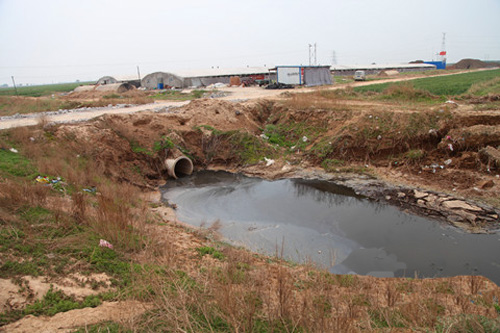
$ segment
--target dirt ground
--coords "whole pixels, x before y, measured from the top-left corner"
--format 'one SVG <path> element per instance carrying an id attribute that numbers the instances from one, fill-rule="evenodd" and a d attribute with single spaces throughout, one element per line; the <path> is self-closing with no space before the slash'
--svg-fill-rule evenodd
<path id="1" fill-rule="evenodd" d="M 217 99 L 201 99 L 188 102 L 164 102 L 123 108 L 92 110 L 50 116 L 50 120 L 62 124 L 45 128 L 55 138 L 73 138 L 76 154 L 94 156 L 112 179 L 131 183 L 143 189 L 152 203 L 159 203 L 158 185 L 170 181 L 165 170 L 164 159 L 178 149 L 192 157 L 196 170 L 207 169 L 224 170 L 273 179 L 284 177 L 299 177 L 333 179 L 353 187 L 362 194 L 422 214 L 438 218 L 469 232 L 496 232 L 500 226 L 500 164 L 482 151 L 488 147 L 495 149 L 500 145 L 500 109 L 478 111 L 471 102 L 425 106 L 402 106 L 394 103 L 337 99 L 301 107 L 302 99 L 291 99 L 289 91 L 234 87 L 225 89 L 230 95 Z M 98 307 L 74 310 L 51 317 L 26 317 L 1 329 L 7 332 L 69 332 L 73 328 L 108 320 L 119 322 L 133 321 L 147 309 L 149 305 L 133 301 L 107 302 Z M 264 160 L 253 165 L 239 157 L 234 132 L 244 132 L 255 140 L 261 140 L 262 129 L 269 124 L 277 126 L 306 123 L 319 130 L 309 136 L 303 149 L 290 149 L 272 157 L 274 162 L 268 166 Z M 43 277 L 38 278 L 24 277 L 27 292 L 19 293 L 19 287 L 8 280 L 0 280 L 0 311 L 19 308 L 44 294 L 50 285 L 78 298 L 103 290 L 90 288 L 91 280 L 108 281 L 106 276 L 83 277 L 76 275 L 58 281 Z M 201 265 L 193 259 L 193 249 L 204 244 L 205 239 L 187 231 L 177 219 L 174 209 L 160 206 L 152 209 L 168 226 L 156 227 L 155 233 L 162 235 L 165 246 L 176 248 L 184 267 Z M 365 293 L 381 304 L 391 303 L 390 295 L 379 290 L 389 290 L 394 280 L 360 277 Z M 465 294 L 470 294 L 471 286 L 479 284 L 471 276 L 435 280 L 435 286 L 445 281 Z M 424 114 L 427 118 L 417 118 L 423 128 L 429 118 L 439 127 L 434 130 L 415 129 L 413 133 L 401 133 L 403 127 L 411 123 L 413 114 Z M 454 296 L 441 296 L 450 314 L 459 313 L 469 306 Z M 1 120 L 0 129 L 38 124 L 36 118 Z M 481 293 L 499 294 L 498 285 L 480 277 Z M 151 155 L 153 143 L 167 140 L 176 146 Z M 430 288 L 404 295 L 406 304 L 411 304 L 413 298 L 428 297 Z M 326 170 L 320 166 L 326 159 L 344 161 Z M 356 135 L 364 130 L 382 134 L 367 139 Z M 298 91 L 312 94 L 323 89 L 305 88 Z M 408 151 L 422 151 L 418 158 L 408 157 Z M 324 144 L 328 149 L 324 156 L 315 152 Z M 389 118 L 395 130 L 383 128 Z M 495 316 L 491 312 L 481 310 L 483 315 Z M 132 142 L 143 150 L 131 149 Z M 430 278 L 421 284 L 434 283 Z M 87 122 L 70 123 L 95 118 Z"/>

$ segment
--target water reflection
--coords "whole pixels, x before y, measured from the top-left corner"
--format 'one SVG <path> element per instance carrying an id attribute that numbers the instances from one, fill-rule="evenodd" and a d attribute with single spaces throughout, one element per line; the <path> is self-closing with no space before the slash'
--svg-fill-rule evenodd
<path id="1" fill-rule="evenodd" d="M 325 203 L 330 207 L 344 205 L 348 205 L 362 198 L 361 196 L 357 195 L 352 189 L 329 182 L 325 181 L 307 180 L 294 179 L 289 181 L 293 184 L 294 192 L 297 197 L 303 197 L 307 196 L 320 203 Z"/>

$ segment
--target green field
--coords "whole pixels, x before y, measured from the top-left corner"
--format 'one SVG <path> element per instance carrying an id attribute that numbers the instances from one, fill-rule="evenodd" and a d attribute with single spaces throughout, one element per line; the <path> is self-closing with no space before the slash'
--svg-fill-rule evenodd
<path id="1" fill-rule="evenodd" d="M 81 85 L 90 84 L 95 82 L 74 82 L 72 83 L 51 84 L 43 85 L 29 86 L 25 86 L 17 87 L 17 94 L 20 96 L 25 96 L 38 97 L 60 92 L 68 92 L 73 90 L 77 87 Z M 10 88 L 0 88 L 0 96 L 11 96 L 16 95 L 16 90 L 12 87 Z"/>
<path id="2" fill-rule="evenodd" d="M 404 82 L 376 84 L 355 88 L 354 92 L 376 92 L 381 93 L 385 91 L 388 87 L 396 85 L 410 85 L 415 89 L 425 91 L 438 96 L 451 96 L 460 95 L 469 92 L 478 96 L 485 95 L 489 93 L 500 93 L 500 69 L 491 70 L 451 75 L 427 78 L 422 78 Z"/>

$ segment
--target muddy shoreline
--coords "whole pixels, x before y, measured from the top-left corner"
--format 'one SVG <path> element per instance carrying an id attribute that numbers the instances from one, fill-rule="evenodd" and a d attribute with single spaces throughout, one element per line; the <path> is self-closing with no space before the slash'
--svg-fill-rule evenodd
<path id="1" fill-rule="evenodd" d="M 216 171 L 224 171 L 232 173 L 240 173 L 247 176 L 256 177 L 270 180 L 285 179 L 302 179 L 331 181 L 352 189 L 358 194 L 375 201 L 382 202 L 419 216 L 434 219 L 444 224 L 453 226 L 467 233 L 500 233 L 500 209 L 486 204 L 440 192 L 414 187 L 393 184 L 389 182 L 365 175 L 353 174 L 330 174 L 321 169 L 309 168 L 305 169 L 285 168 L 280 172 L 272 171 L 255 170 L 255 167 L 230 169 L 219 166 L 210 166 L 205 170 Z"/>

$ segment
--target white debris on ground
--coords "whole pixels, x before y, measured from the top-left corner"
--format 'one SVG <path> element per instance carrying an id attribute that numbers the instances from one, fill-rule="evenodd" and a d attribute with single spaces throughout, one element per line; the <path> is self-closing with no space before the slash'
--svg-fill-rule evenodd
<path id="1" fill-rule="evenodd" d="M 271 159 L 269 159 L 266 157 L 264 157 L 264 159 L 266 162 L 266 167 L 271 165 L 275 163 L 275 160 Z"/>

